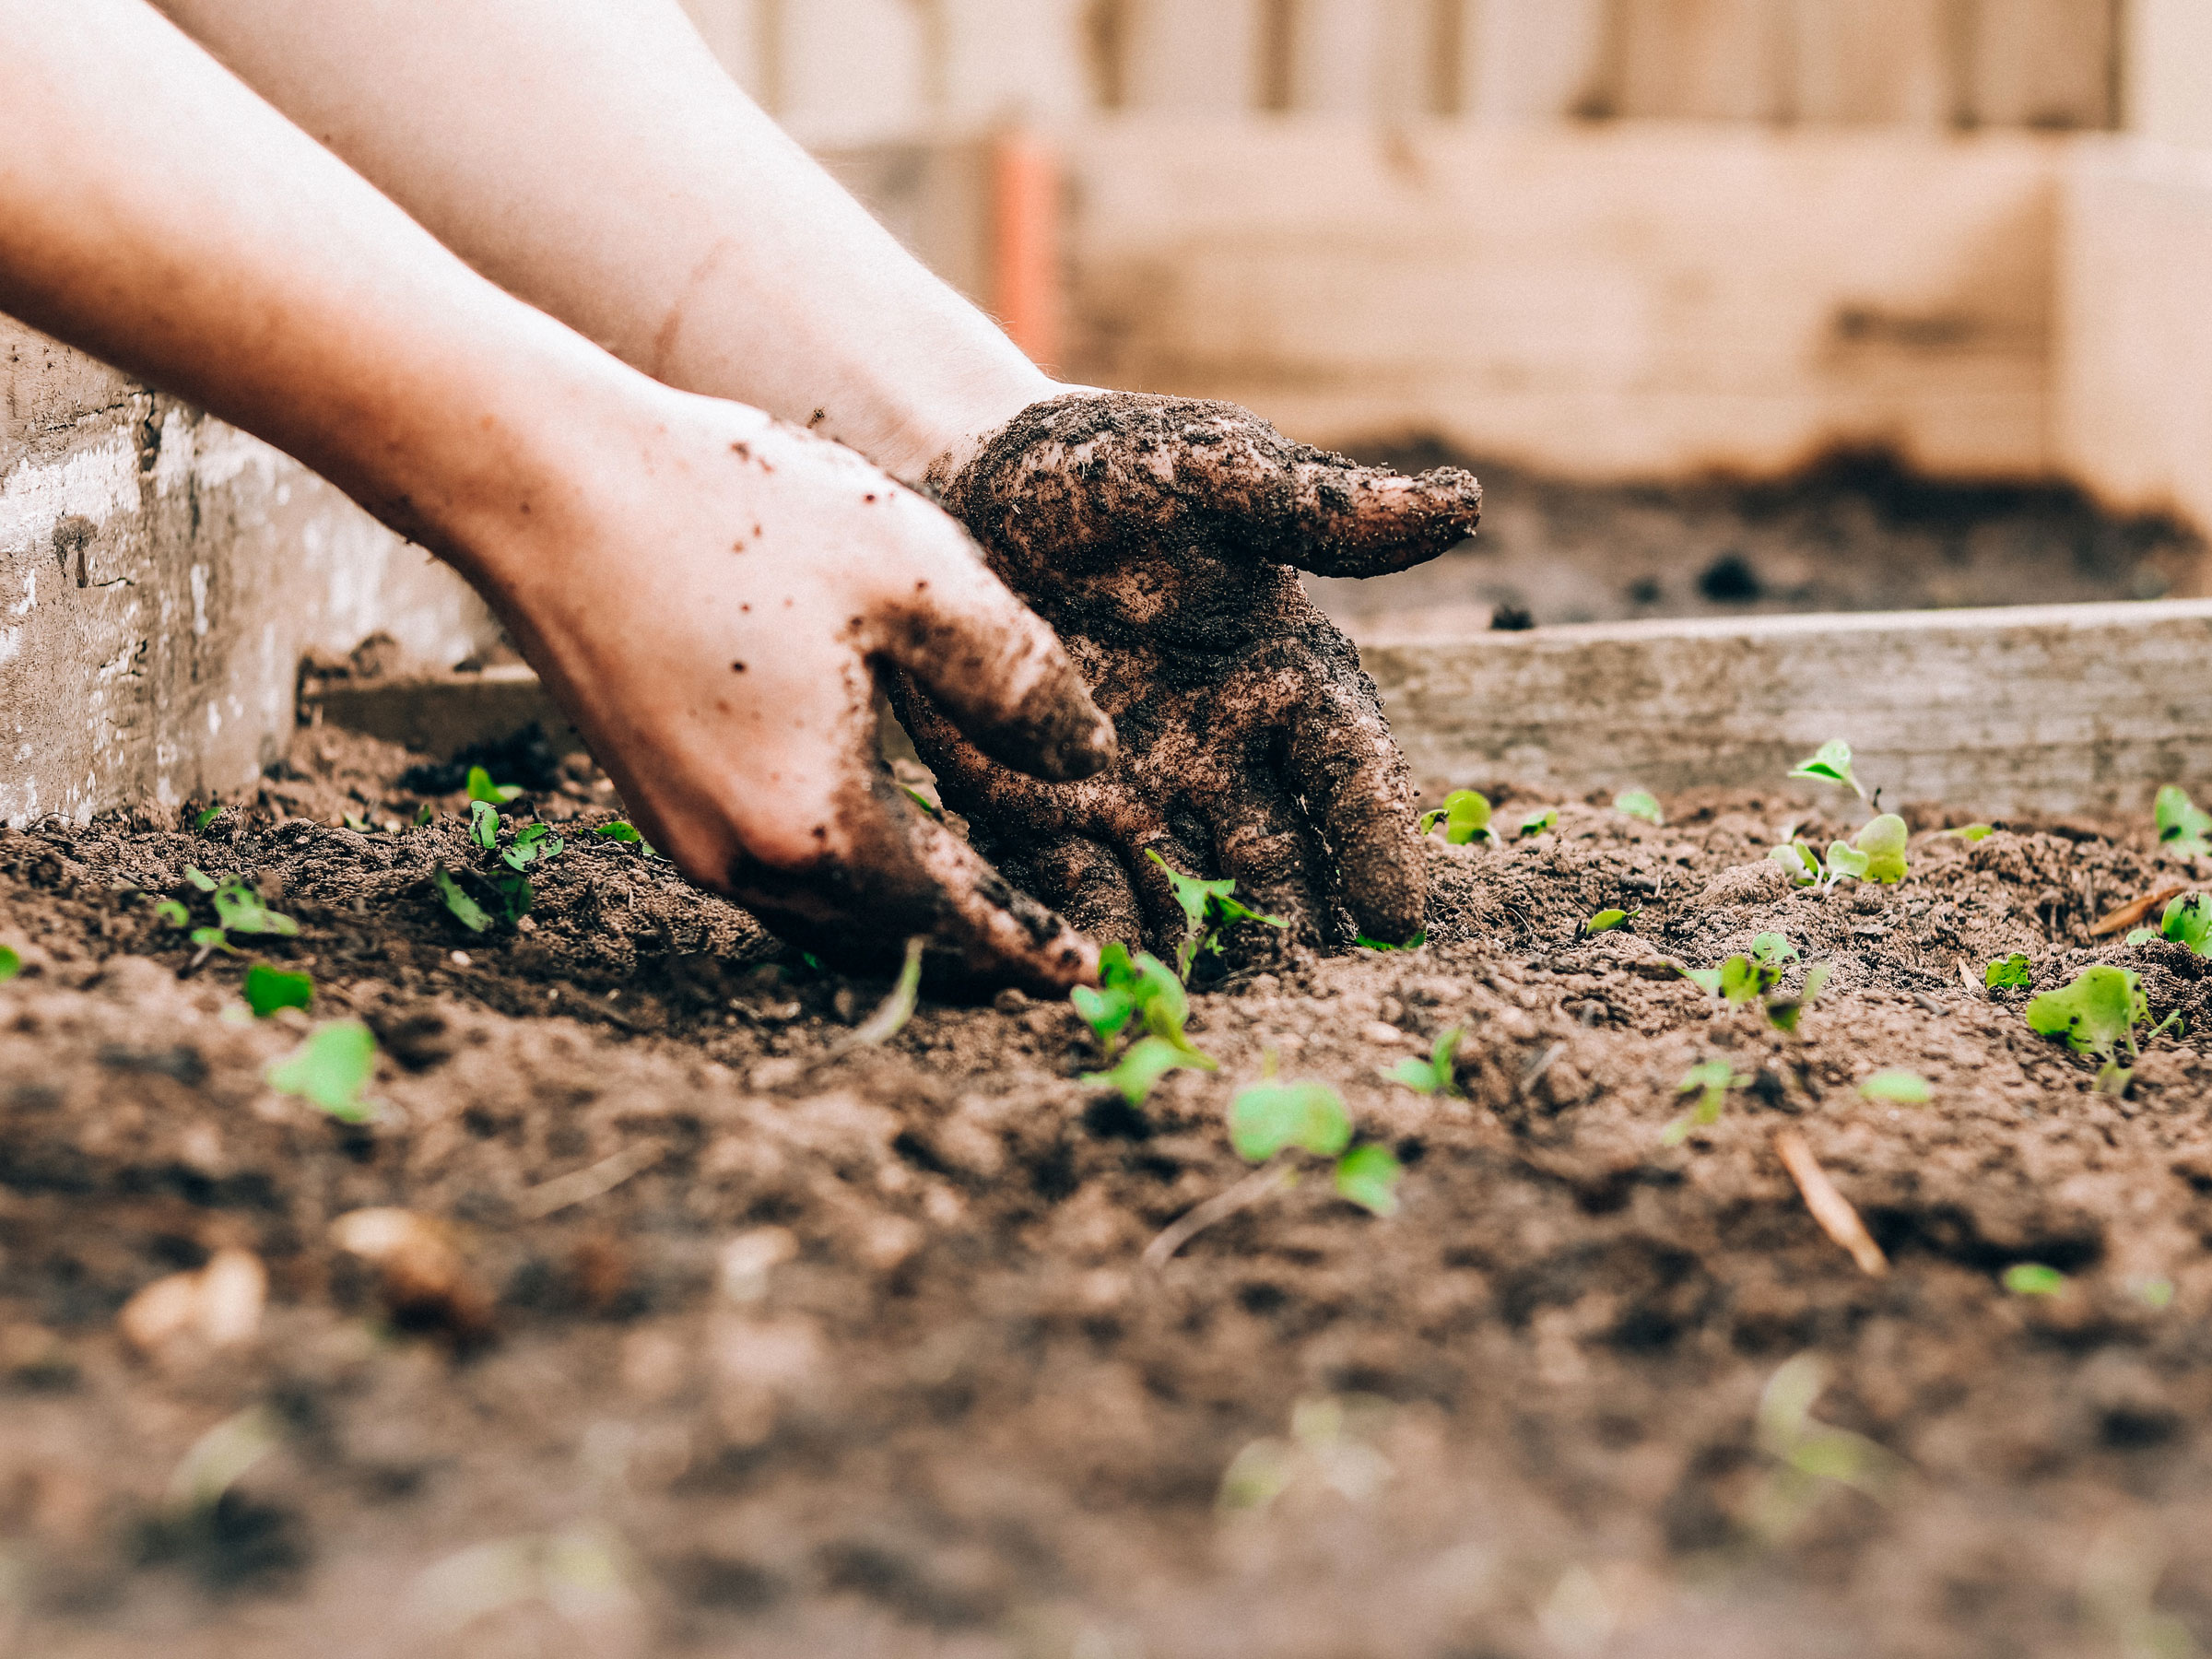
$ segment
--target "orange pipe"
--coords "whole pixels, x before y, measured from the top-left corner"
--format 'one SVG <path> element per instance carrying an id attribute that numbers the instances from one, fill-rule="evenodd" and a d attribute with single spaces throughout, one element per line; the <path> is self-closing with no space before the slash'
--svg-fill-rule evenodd
<path id="1" fill-rule="evenodd" d="M 1061 228 L 1061 177 L 1057 158 L 1047 144 L 1032 135 L 1017 131 L 1002 135 L 993 141 L 990 160 L 992 213 L 991 308 L 1010 338 L 1032 361 L 1048 368 L 1056 361 L 1060 351 Z"/>

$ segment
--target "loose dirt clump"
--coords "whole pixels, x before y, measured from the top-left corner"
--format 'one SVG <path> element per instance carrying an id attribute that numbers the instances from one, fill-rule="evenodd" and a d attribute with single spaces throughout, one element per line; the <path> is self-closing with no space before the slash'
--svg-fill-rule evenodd
<path id="1" fill-rule="evenodd" d="M 824 975 L 632 845 L 595 837 L 606 795 L 581 774 L 508 809 L 559 819 L 570 851 L 542 872 L 528 929 L 470 935 L 439 901 L 433 874 L 480 861 L 451 798 L 429 825 L 360 832 L 259 808 L 0 833 L 0 937 L 25 963 L 0 993 L 0 1590 L 23 1653 L 1218 1655 L 2175 1653 L 2212 1633 L 2212 1059 L 2194 1034 L 2152 1043 L 2123 1098 L 2023 1020 L 2029 990 L 1980 990 L 1984 962 L 2020 950 L 2041 991 L 2102 959 L 2139 971 L 2157 1016 L 2212 1017 L 2200 958 L 2086 936 L 2104 910 L 2200 873 L 2115 826 L 2015 824 L 1971 843 L 1923 811 L 1901 887 L 1802 892 L 1762 855 L 1794 809 L 1779 797 L 1673 801 L 1665 829 L 1566 800 L 1554 830 L 1497 849 L 1430 846 L 1430 944 L 1224 971 L 1192 995 L 1191 1035 L 1222 1071 L 1172 1073 L 1140 1112 L 1079 1080 L 1100 1058 L 1066 1005 L 929 1003 L 887 1044 L 851 1045 L 887 986 Z M 1379 1219 L 1310 1178 L 1207 1228 L 1158 1272 L 1139 1261 L 1159 1230 L 1245 1176 L 1224 1131 L 1229 1098 L 1269 1067 L 1336 1087 L 1360 1131 L 1406 1165 L 1398 1214 Z M 380 1037 L 372 1123 L 338 1123 L 264 1080 L 315 1021 L 344 1015 Z M 402 822 L 413 799 L 379 784 L 420 759 L 312 733 L 281 781 L 290 810 Z M 1835 972 L 1791 1037 L 1684 981 L 1766 932 Z M 248 881 L 301 928 L 205 959 L 153 906 L 194 892 L 185 867 Z M 1872 1277 L 1816 1225 L 1774 1147 L 1799 1135 L 1890 1262 Z M 239 1001 L 245 959 L 312 971 L 317 1006 L 254 1022 Z M 1453 1026 L 1465 1030 L 1452 1097 L 1420 1097 L 1382 1074 Z M 1718 1060 L 1738 1078 L 1718 1120 L 1666 1145 L 1689 1067 Z M 1927 1079 L 1928 1105 L 1870 1100 L 1857 1085 L 1888 1069 Z M 1638 912 L 1625 929 L 1588 938 L 1579 924 L 1605 906 Z"/>

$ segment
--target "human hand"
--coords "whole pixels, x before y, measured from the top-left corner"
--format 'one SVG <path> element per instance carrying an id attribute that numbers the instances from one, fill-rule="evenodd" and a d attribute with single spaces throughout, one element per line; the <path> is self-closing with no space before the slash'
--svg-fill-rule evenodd
<path id="1" fill-rule="evenodd" d="M 894 702 L 949 805 L 971 820 L 976 843 L 1015 879 L 1095 936 L 1172 944 L 1183 921 L 1152 851 L 1186 874 L 1232 876 L 1253 905 L 1291 914 L 1307 937 L 1346 942 L 1343 912 L 1358 933 L 1395 943 L 1421 928 L 1427 888 L 1409 775 L 1350 641 L 1310 603 L 1295 571 L 1369 576 L 1420 564 L 1475 532 L 1481 490 L 1471 475 L 1450 469 L 1406 479 L 1292 442 L 1234 405 L 1085 391 L 1029 406 L 965 461 L 934 468 L 929 482 L 982 545 L 995 571 L 1051 624 L 1121 734 L 1119 764 L 1076 783 L 1021 778 L 970 743 L 926 686 L 895 686 Z"/>
<path id="2" fill-rule="evenodd" d="M 522 533 L 468 566 L 615 781 L 641 830 L 692 878 L 747 905 L 785 938 L 834 959 L 884 961 L 911 935 L 928 935 L 973 975 L 1057 993 L 1095 974 L 1096 947 L 1004 879 L 894 784 L 877 754 L 874 698 L 877 664 L 917 677 L 965 735 L 1016 773 L 1070 780 L 1111 764 L 1115 736 L 1048 629 L 992 575 L 953 520 L 849 451 L 739 406 L 652 389 L 653 409 L 571 452 L 570 489 L 542 502 Z"/>

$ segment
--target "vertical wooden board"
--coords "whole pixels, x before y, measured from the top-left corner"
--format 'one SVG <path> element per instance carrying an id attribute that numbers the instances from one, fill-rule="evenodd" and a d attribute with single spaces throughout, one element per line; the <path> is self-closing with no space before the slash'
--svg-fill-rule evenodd
<path id="1" fill-rule="evenodd" d="M 2121 118 L 2128 130 L 2173 144 L 2212 148 L 2212 6 L 2204 0 L 2130 0 L 2124 18 L 2122 48 L 2125 55 Z"/>
<path id="2" fill-rule="evenodd" d="M 1125 106 L 1134 110 L 1186 115 L 1240 114 L 1255 108 L 1260 59 L 1256 0 L 1125 0 L 1124 73 Z"/>
<path id="3" fill-rule="evenodd" d="M 1465 113 L 1487 125 L 1510 125 L 1564 118 L 1583 112 L 1600 91 L 1606 74 L 1608 0 L 1468 0 L 1465 36 Z"/>
<path id="4" fill-rule="evenodd" d="M 1936 802 L 1993 818 L 2023 811 L 2144 810 L 2165 782 L 2201 787 L 2212 775 L 2212 678 L 2201 671 L 2212 643 L 2212 601 L 1605 625 L 1428 645 L 1361 641 L 1362 655 L 1418 776 L 1430 784 L 1508 777 L 1568 789 L 1768 787 L 1783 792 L 1787 768 L 1831 737 L 1853 744 L 1856 771 L 1891 803 Z"/>
<path id="5" fill-rule="evenodd" d="M 775 25 L 776 115 L 789 129 L 808 144 L 847 145 L 920 135 L 929 124 L 942 76 L 941 38 L 933 11 L 905 0 L 780 0 Z"/>
<path id="6" fill-rule="evenodd" d="M 959 126 L 972 127 L 1008 124 L 1065 125 L 1086 115 L 1094 105 L 1094 88 L 1086 60 L 1086 27 L 1088 0 L 936 0 L 943 18 L 943 113 Z"/>
<path id="7" fill-rule="evenodd" d="M 1302 0 L 1292 7 L 1293 33 L 1292 107 L 1302 112 L 1346 115 L 1365 115 L 1376 112 L 1381 53 L 1389 16 L 1398 8 L 1394 0 Z"/>
<path id="8" fill-rule="evenodd" d="M 774 102 L 774 91 L 766 74 L 768 33 L 777 20 L 771 15 L 781 0 L 683 0 L 683 6 L 717 58 L 746 90 L 766 107 Z"/>
<path id="9" fill-rule="evenodd" d="M 1789 44 L 1785 0 L 1619 0 L 1617 20 L 1619 72 L 1618 114 L 1630 117 L 1770 121 L 1785 113 L 1784 83 Z"/>
<path id="10" fill-rule="evenodd" d="M 1788 100 L 1794 118 L 1809 123 L 1854 124 L 1877 124 L 1936 127 L 1952 120 L 1959 93 L 1948 11 L 1955 0 L 1790 0 L 1792 86 Z"/>
<path id="11" fill-rule="evenodd" d="M 1972 118 L 1982 124 L 2038 127 L 2055 130 L 2103 128 L 2112 124 L 2118 41 L 2115 26 L 2117 0 L 1974 0 L 1970 35 L 1967 103 Z"/>

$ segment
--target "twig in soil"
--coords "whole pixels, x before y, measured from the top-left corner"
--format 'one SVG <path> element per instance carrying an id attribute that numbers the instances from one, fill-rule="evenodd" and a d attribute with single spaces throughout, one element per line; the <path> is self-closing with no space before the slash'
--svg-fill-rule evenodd
<path id="1" fill-rule="evenodd" d="M 1288 1159 L 1278 1159 L 1256 1171 L 1225 1191 L 1197 1206 L 1166 1228 L 1147 1245 L 1139 1260 L 1142 1265 L 1154 1271 L 1163 1270 L 1170 1260 L 1199 1233 L 1243 1209 L 1260 1202 L 1289 1184 L 1294 1170 Z"/>
<path id="2" fill-rule="evenodd" d="M 2089 929 L 2090 937 L 2101 937 L 2131 928 L 2145 921 L 2150 912 L 2188 890 L 2183 885 L 2171 885 L 2109 912 Z"/>
<path id="3" fill-rule="evenodd" d="M 894 1037 L 910 1020 L 917 1006 L 924 952 L 928 941 L 924 935 L 915 935 L 906 942 L 904 965 L 891 992 L 870 1018 L 836 1046 L 839 1053 L 861 1047 L 879 1045 Z"/>
<path id="4" fill-rule="evenodd" d="M 1524 1071 L 1520 1082 L 1520 1091 L 1524 1095 L 1532 1090 L 1564 1051 L 1566 1043 L 1555 1042 L 1546 1049 Z"/>
<path id="5" fill-rule="evenodd" d="M 659 1162 L 667 1149 L 661 1142 L 649 1142 L 622 1150 L 591 1166 L 530 1188 L 518 1198 L 515 1208 L 524 1219 L 540 1220 L 562 1209 L 600 1196 Z"/>
<path id="6" fill-rule="evenodd" d="M 1802 1135 L 1793 1128 L 1778 1131 L 1773 1141 L 1778 1154 L 1796 1184 L 1811 1214 L 1824 1231 L 1851 1254 L 1861 1270 L 1873 1277 L 1886 1275 L 1889 1267 L 1885 1254 L 1868 1232 L 1854 1207 L 1839 1192 L 1813 1155 Z"/>

